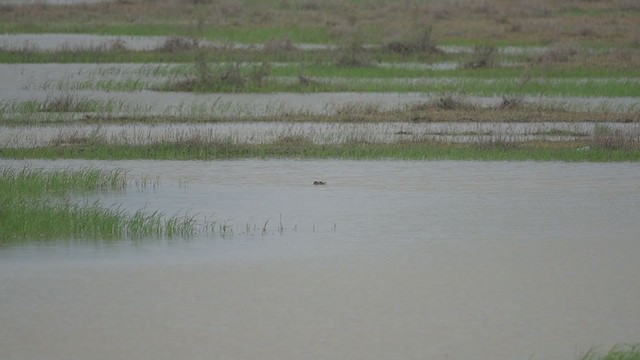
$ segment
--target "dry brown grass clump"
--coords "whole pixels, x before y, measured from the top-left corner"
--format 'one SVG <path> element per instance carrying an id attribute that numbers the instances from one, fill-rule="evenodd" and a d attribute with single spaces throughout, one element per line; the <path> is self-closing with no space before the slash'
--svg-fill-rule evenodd
<path id="1" fill-rule="evenodd" d="M 436 46 L 432 38 L 432 27 L 424 25 L 417 27 L 398 39 L 388 42 L 383 47 L 389 52 L 404 55 L 418 53 L 436 54 L 441 52 Z"/>
<path id="2" fill-rule="evenodd" d="M 426 102 L 421 104 L 415 105 L 410 108 L 410 111 L 443 110 L 447 111 L 454 110 L 475 110 L 479 107 L 466 100 L 463 96 L 456 94 L 443 94 L 443 95 L 434 100 Z"/>
<path id="3" fill-rule="evenodd" d="M 473 60 L 469 61 L 464 64 L 464 68 L 471 69 L 484 68 L 493 67 L 497 65 L 497 59 L 498 51 L 495 46 L 476 46 L 474 49 Z"/>
<path id="4" fill-rule="evenodd" d="M 613 129 L 605 125 L 596 125 L 592 140 L 593 146 L 608 149 L 640 149 L 640 135 L 636 134 L 630 134 L 618 129 Z"/>
<path id="5" fill-rule="evenodd" d="M 265 43 L 263 48 L 265 52 L 274 53 L 292 51 L 297 50 L 291 38 L 287 36 L 284 37 L 271 39 Z"/>
<path id="6" fill-rule="evenodd" d="M 541 54 L 534 58 L 535 62 L 542 65 L 554 65 L 560 63 L 568 62 L 578 54 L 578 50 L 575 46 L 566 44 L 556 44 L 545 51 Z"/>
<path id="7" fill-rule="evenodd" d="M 270 63 L 264 62 L 262 64 L 251 66 L 249 70 L 243 73 L 239 63 L 234 63 L 217 69 L 213 69 L 205 62 L 201 60 L 196 63 L 196 75 L 188 77 L 182 80 L 176 81 L 166 85 L 162 90 L 196 92 L 213 92 L 224 91 L 237 92 L 242 90 L 248 86 L 260 87 L 265 85 L 271 73 L 271 67 Z"/>
<path id="8" fill-rule="evenodd" d="M 191 51 L 197 49 L 199 46 L 199 41 L 196 39 L 188 39 L 181 37 L 174 36 L 168 38 L 164 43 L 160 49 L 161 50 L 167 52 L 173 53 Z"/>
<path id="9" fill-rule="evenodd" d="M 298 147 L 309 146 L 313 145 L 313 141 L 307 137 L 303 135 L 299 134 L 293 135 L 282 135 L 272 142 L 272 144 L 281 146 L 292 147 Z"/>
<path id="10" fill-rule="evenodd" d="M 364 46 L 362 39 L 356 34 L 351 34 L 339 48 L 337 57 L 334 63 L 338 66 L 345 67 L 351 67 L 372 66 L 372 61 L 370 56 Z"/>
<path id="11" fill-rule="evenodd" d="M 524 106 L 524 100 L 522 96 L 503 96 L 503 100 L 502 101 L 497 107 L 497 109 L 502 110 L 511 110 L 520 108 Z"/>

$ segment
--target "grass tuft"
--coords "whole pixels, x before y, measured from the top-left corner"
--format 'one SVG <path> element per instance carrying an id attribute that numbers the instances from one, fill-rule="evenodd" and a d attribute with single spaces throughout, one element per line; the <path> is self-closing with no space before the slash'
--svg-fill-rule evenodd
<path id="1" fill-rule="evenodd" d="M 631 345 L 627 345 L 621 344 L 613 347 L 608 351 L 604 354 L 594 349 L 587 352 L 580 360 L 640 360 L 640 344 Z"/>

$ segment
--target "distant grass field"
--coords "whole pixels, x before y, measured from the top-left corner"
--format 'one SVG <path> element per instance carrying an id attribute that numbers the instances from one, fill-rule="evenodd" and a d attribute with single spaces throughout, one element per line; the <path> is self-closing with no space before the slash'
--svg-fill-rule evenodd
<path id="1" fill-rule="evenodd" d="M 130 51 L 122 44 L 84 49 L 63 48 L 52 51 L 39 51 L 28 48 L 0 51 L 0 63 L 161 63 L 154 71 L 151 65 L 139 73 L 121 74 L 97 73 L 77 81 L 35 81 L 25 86 L 30 90 L 56 92 L 60 95 L 38 100 L 1 100 L 0 105 L 0 124 L 10 126 L 74 122 L 79 124 L 249 121 L 404 122 L 640 122 L 638 107 L 612 108 L 605 103 L 599 108 L 539 105 L 522 101 L 524 97 L 635 98 L 640 92 L 640 6 L 627 0 L 558 2 L 550 0 L 514 4 L 506 0 L 489 0 L 470 4 L 440 0 L 408 3 L 373 0 L 329 1 L 305 0 L 276 1 L 126 0 L 103 3 L 71 5 L 1 5 L 0 30 L 5 33 L 58 33 L 148 36 L 159 35 L 170 37 L 158 50 Z M 44 148 L 0 150 L 2 157 L 156 158 L 322 157 L 435 159 L 439 158 L 589 161 L 638 161 L 635 141 L 616 143 L 618 134 L 609 134 L 613 142 L 510 143 L 466 144 L 419 143 L 322 145 L 312 144 L 179 144 L 156 143 L 147 148 L 90 142 Z M 254 116 L 249 109 L 234 109 L 232 104 L 197 105 L 152 115 L 150 108 L 133 106 L 123 101 L 98 101 L 74 95 L 87 89 L 108 92 L 160 91 L 222 93 L 416 92 L 425 94 L 425 103 L 394 110 L 353 103 L 323 115 L 283 110 Z M 482 107 L 465 100 L 474 96 L 502 98 L 502 103 Z M 208 39 L 222 44 L 216 48 L 197 45 Z M 301 49 L 304 43 L 330 45 L 323 48 Z M 587 145 L 590 151 L 576 152 Z"/>
<path id="2" fill-rule="evenodd" d="M 252 43 L 262 43 L 274 37 L 287 36 L 297 42 L 338 43 L 355 32 L 364 42 L 377 44 L 410 38 L 418 28 L 431 27 L 433 38 L 442 43 L 462 43 L 470 45 L 499 44 L 547 44 L 551 42 L 586 44 L 593 46 L 638 46 L 639 31 L 637 25 L 640 18 L 640 5 L 628 0 L 561 2 L 542 0 L 516 5 L 506 0 L 491 0 L 470 4 L 439 0 L 426 2 L 404 3 L 374 0 L 330 1 L 299 0 L 283 1 L 245 1 L 231 0 L 222 2 L 165 0 L 159 1 L 130 0 L 93 4 L 51 6 L 39 3 L 25 6 L 4 5 L 0 14 L 0 31 L 6 33 L 37 32 L 95 33 L 121 35 L 192 35 L 196 33 L 211 39 Z"/>

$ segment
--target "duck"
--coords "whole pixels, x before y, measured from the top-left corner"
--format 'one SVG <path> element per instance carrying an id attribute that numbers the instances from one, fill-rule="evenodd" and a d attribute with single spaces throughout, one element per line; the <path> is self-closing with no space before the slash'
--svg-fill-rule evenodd
<path id="1" fill-rule="evenodd" d="M 313 185 L 326 185 L 326 181 L 315 181 L 314 180 Z"/>

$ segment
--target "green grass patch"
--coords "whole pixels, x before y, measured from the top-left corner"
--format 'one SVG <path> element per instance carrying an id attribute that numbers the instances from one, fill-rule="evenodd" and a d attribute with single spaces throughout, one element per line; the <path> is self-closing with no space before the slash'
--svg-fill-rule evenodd
<path id="1" fill-rule="evenodd" d="M 9 196 L 17 196 L 40 197 L 47 195 L 53 195 L 60 196 L 67 195 L 72 192 L 93 192 L 103 190 L 122 190 L 126 188 L 127 184 L 126 174 L 122 170 L 106 171 L 94 169 L 86 169 L 77 171 L 67 170 L 63 170 L 51 172 L 46 172 L 38 169 L 26 168 L 19 170 L 8 168 L 0 169 L 0 188 L 4 197 Z"/>
<path id="2" fill-rule="evenodd" d="M 50 171 L 27 168 L 20 169 L 2 168 L 0 172 L 0 242 L 7 243 L 26 240 L 89 239 L 117 239 L 148 236 L 188 236 L 194 233 L 196 229 L 194 217 L 184 214 L 167 218 L 159 212 L 147 212 L 145 208 L 130 215 L 116 207 L 105 208 L 97 202 L 91 203 L 72 199 L 73 196 L 104 191 L 124 191 L 128 186 L 127 174 L 120 170 L 109 171 L 93 169 L 72 170 L 66 169 Z"/>

